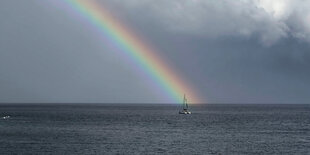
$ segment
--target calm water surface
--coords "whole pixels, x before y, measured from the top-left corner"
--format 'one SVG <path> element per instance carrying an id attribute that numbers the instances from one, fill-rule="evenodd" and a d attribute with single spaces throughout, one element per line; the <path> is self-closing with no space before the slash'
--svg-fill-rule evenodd
<path id="1" fill-rule="evenodd" d="M 133 105 L 119 104 L 115 105 L 109 104 L 68 104 L 64 105 L 54 104 L 36 104 L 0 104 L 0 116 L 12 116 L 8 119 L 0 119 L 0 154 L 163 154 L 285 154 L 310 154 L 310 105 L 199 105 L 191 106 L 192 115 L 179 115 L 178 111 L 180 107 L 175 105 Z"/>

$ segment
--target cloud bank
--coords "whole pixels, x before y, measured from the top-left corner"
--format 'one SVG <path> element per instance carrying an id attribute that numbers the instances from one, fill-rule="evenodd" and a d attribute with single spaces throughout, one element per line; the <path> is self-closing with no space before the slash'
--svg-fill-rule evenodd
<path id="1" fill-rule="evenodd" d="M 126 10 L 126 12 L 132 15 L 149 20 L 152 23 L 158 24 L 166 30 L 178 33 L 183 33 L 195 35 L 201 35 L 212 38 L 230 36 L 241 36 L 246 38 L 253 37 L 258 38 L 259 41 L 265 45 L 269 46 L 275 43 L 281 39 L 291 37 L 301 39 L 299 40 L 310 42 L 310 11 L 307 7 L 310 6 L 310 0 L 233 0 L 235 1 L 227 0 L 218 1 L 210 0 L 168 0 L 146 0 L 142 1 L 138 0 L 129 0 L 127 1 L 120 0 L 112 2 Z"/>

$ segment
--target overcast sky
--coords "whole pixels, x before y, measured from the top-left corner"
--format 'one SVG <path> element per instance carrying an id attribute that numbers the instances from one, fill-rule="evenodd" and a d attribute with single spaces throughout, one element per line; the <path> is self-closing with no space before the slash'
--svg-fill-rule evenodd
<path id="1" fill-rule="evenodd" d="M 97 0 L 99 4 L 104 6 L 120 20 L 134 31 L 159 52 L 158 54 L 166 60 L 177 72 L 181 73 L 182 78 L 196 88 L 203 101 L 210 103 L 310 103 L 310 0 L 164 0 Z M 95 31 L 87 25 L 51 0 L 29 0 L 25 1 L 15 0 L 0 1 L 0 102 L 97 102 L 164 103 L 172 101 L 153 90 L 149 80 L 138 74 L 134 67 L 130 65 L 125 61 L 99 38 Z"/>

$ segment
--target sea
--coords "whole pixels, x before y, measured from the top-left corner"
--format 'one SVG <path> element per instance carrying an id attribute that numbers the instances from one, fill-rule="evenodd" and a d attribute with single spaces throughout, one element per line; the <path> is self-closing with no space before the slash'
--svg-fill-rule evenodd
<path id="1" fill-rule="evenodd" d="M 292 104 L 216 104 L 190 105 L 191 116 L 178 114 L 182 106 L 174 104 L 0 104 L 0 154 L 107 154 L 123 154 L 127 155 L 134 154 L 188 154 L 192 155 L 197 154 L 239 154 L 295 154 L 310 155 L 310 105 Z M 9 118 L 2 118 L 9 115 Z"/>

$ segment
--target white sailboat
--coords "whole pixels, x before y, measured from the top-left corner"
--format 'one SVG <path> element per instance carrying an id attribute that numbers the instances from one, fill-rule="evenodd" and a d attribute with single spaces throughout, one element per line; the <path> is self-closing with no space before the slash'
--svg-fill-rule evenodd
<path id="1" fill-rule="evenodd" d="M 183 102 L 183 108 L 180 112 L 179 110 L 179 114 L 191 114 L 191 113 L 188 109 L 188 105 L 185 93 L 184 95 Z"/>

